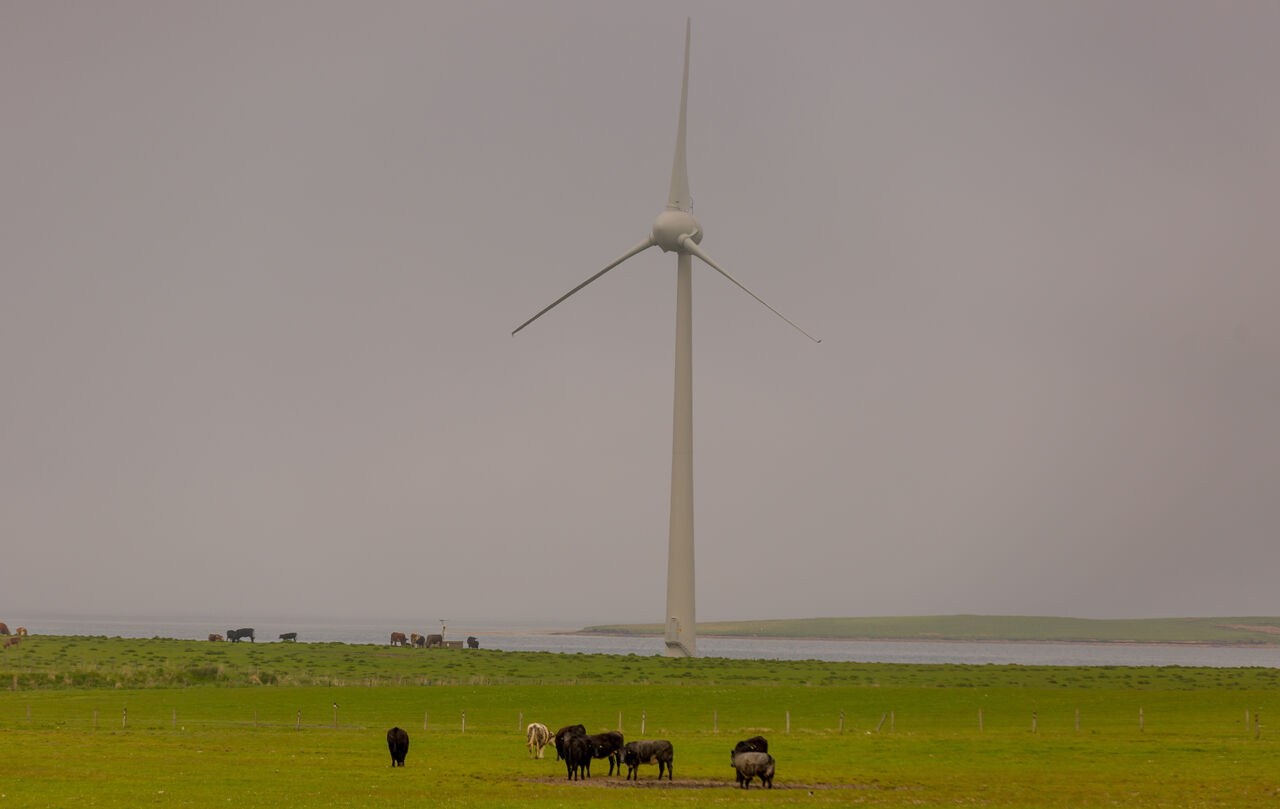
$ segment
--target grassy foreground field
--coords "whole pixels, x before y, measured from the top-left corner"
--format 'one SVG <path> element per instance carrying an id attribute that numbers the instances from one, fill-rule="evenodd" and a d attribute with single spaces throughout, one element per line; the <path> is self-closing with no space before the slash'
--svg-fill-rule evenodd
<path id="1" fill-rule="evenodd" d="M 1171 643 L 1249 645 L 1280 645 L 1280 617 L 1165 618 L 1151 619 L 1088 619 L 1055 617 L 962 615 L 864 618 L 819 618 L 699 623 L 697 629 L 700 634 L 740 637 L 823 638 L 902 640 Z M 582 631 L 602 634 L 661 635 L 662 624 L 593 625 Z"/>
<path id="2" fill-rule="evenodd" d="M 186 641 L 37 637 L 4 654 L 0 682 L 0 807 L 270 806 L 274 807 L 477 806 L 635 806 L 744 803 L 826 806 L 1274 806 L 1280 798 L 1279 746 L 1264 723 L 1280 711 L 1280 671 L 1266 669 L 972 666 L 931 666 L 723 660 L 402 649 L 336 644 L 209 644 Z M 555 759 L 529 760 L 518 725 L 531 721 L 557 726 L 581 721 L 593 731 L 622 727 L 628 738 L 668 738 L 676 745 L 675 782 L 657 786 L 654 768 L 644 768 L 638 785 L 605 775 L 598 761 L 591 781 L 569 783 Z M 779 767 L 774 791 L 735 791 L 727 753 L 736 738 L 766 734 Z M 392 770 L 383 738 L 393 724 L 408 729 L 411 742 L 406 768 Z"/>

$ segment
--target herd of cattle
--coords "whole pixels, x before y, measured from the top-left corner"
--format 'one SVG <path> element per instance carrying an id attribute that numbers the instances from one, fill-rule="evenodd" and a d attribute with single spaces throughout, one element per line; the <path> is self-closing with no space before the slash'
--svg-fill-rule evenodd
<path id="1" fill-rule="evenodd" d="M 554 744 L 558 760 L 565 760 L 568 780 L 579 780 L 590 776 L 591 761 L 604 758 L 609 764 L 608 774 L 621 773 L 623 765 L 627 767 L 626 780 L 638 780 L 639 765 L 657 765 L 659 781 L 665 774 L 669 782 L 673 776 L 674 747 L 670 741 L 660 739 L 625 742 L 622 732 L 612 731 L 589 735 L 582 724 L 566 726 L 552 734 L 548 727 L 540 723 L 530 723 L 526 730 L 526 742 L 531 758 L 543 758 L 545 748 Z M 746 790 L 753 778 L 759 778 L 762 785 L 771 789 L 775 767 L 774 759 L 768 752 L 768 742 L 761 735 L 737 743 L 731 752 L 731 764 L 735 769 L 738 784 Z"/>
<path id="2" fill-rule="evenodd" d="M 568 780 L 580 780 L 590 776 L 591 761 L 605 758 L 609 763 L 609 775 L 621 774 L 623 765 L 627 768 L 626 780 L 638 780 L 639 765 L 658 765 L 658 780 L 666 774 L 668 781 L 672 780 L 674 748 L 669 740 L 642 740 L 626 743 L 622 732 L 614 731 L 588 735 L 583 724 L 566 726 L 552 734 L 546 725 L 534 722 L 526 728 L 526 742 L 531 758 L 543 759 L 545 748 L 554 744 L 558 760 L 565 760 Z M 753 778 L 758 778 L 763 787 L 772 788 L 776 762 L 768 752 L 768 742 L 763 736 L 756 736 L 737 743 L 731 752 L 731 765 L 735 770 L 738 786 L 747 790 Z M 408 733 L 397 726 L 387 731 L 387 741 L 393 767 L 403 766 L 409 744 Z"/>
<path id="3" fill-rule="evenodd" d="M 391 632 L 389 646 L 411 646 L 417 648 L 443 648 L 445 644 L 443 634 L 431 634 L 423 635 L 416 633 L 412 633 L 408 636 L 401 632 Z M 474 636 L 468 636 L 466 640 L 467 648 L 476 649 L 480 647 L 478 639 Z"/>
<path id="4" fill-rule="evenodd" d="M 6 623 L 0 621 L 0 636 L 7 636 L 3 643 L 3 648 L 6 649 L 13 646 L 18 646 L 20 642 L 20 638 L 28 635 L 28 630 L 24 627 L 18 626 L 11 636 L 10 629 Z"/>

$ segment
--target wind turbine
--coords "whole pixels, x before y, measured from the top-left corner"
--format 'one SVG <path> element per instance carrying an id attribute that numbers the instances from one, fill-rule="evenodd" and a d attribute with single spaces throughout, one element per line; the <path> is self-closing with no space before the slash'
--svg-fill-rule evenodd
<path id="1" fill-rule="evenodd" d="M 814 342 L 820 342 L 733 278 L 699 247 L 704 233 L 693 214 L 686 164 L 686 127 L 691 21 L 687 19 L 682 86 L 675 152 L 667 208 L 656 217 L 648 237 L 512 331 L 513 336 L 562 302 L 630 258 L 654 246 L 677 254 L 677 294 L 673 449 L 666 613 L 664 625 L 665 655 L 671 657 L 696 657 L 693 495 L 691 259 L 694 255 Z"/>

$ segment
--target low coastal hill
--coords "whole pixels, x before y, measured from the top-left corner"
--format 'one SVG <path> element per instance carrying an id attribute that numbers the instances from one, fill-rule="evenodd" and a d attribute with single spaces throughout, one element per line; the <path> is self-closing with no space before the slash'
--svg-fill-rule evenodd
<path id="1" fill-rule="evenodd" d="M 1280 617 L 1157 618 L 1145 619 L 1090 619 L 1025 616 L 951 615 L 933 616 L 791 619 L 698 623 L 698 634 L 733 637 L 994 642 L 1091 642 L 1244 645 L 1280 645 Z M 591 625 L 580 631 L 595 634 L 661 635 L 662 624 Z"/>

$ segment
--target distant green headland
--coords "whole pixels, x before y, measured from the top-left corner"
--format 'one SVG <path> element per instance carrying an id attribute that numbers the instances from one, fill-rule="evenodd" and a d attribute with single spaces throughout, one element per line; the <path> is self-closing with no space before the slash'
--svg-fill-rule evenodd
<path id="1" fill-rule="evenodd" d="M 1280 645 L 1280 617 L 1155 618 L 1147 619 L 1089 619 L 1054 617 L 969 615 L 790 619 L 698 623 L 698 634 L 731 637 L 803 638 L 812 639 L 1004 642 L 1085 642 L 1240 645 Z M 584 628 L 582 633 L 630 635 L 661 635 L 662 624 L 597 625 Z"/>

